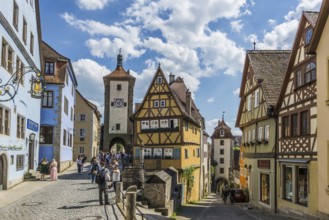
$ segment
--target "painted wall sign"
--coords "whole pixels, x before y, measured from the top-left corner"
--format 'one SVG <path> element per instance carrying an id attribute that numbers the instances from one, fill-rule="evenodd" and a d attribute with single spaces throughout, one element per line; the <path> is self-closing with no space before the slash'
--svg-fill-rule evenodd
<path id="1" fill-rule="evenodd" d="M 29 119 L 27 119 L 27 128 L 36 132 L 38 132 L 38 127 L 39 127 L 38 123 L 35 122 Z"/>
<path id="2" fill-rule="evenodd" d="M 270 160 L 258 160 L 258 168 L 269 169 L 270 169 Z"/>

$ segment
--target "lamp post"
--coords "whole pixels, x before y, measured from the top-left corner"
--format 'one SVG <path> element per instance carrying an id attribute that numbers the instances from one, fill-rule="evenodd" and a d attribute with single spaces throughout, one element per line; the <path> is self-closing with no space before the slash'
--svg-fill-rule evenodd
<path id="1" fill-rule="evenodd" d="M 11 75 L 11 77 L 6 81 L 8 82 L 3 83 L 3 81 L 0 77 L 0 102 L 4 102 L 12 100 L 18 93 L 19 86 L 21 81 L 23 80 L 23 76 L 27 74 L 28 73 L 32 73 L 31 79 L 29 80 L 30 84 L 30 89 L 29 93 L 31 93 L 31 97 L 36 98 L 41 98 L 43 97 L 43 93 L 45 89 L 45 83 L 41 73 L 37 68 L 28 66 L 19 69 Z"/>

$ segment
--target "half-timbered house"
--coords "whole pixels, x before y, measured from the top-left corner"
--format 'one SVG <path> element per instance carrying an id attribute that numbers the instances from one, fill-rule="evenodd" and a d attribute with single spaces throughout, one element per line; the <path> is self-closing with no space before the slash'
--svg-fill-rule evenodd
<path id="1" fill-rule="evenodd" d="M 320 219 L 329 219 L 329 137 L 328 133 L 329 127 L 329 88 L 329 76 L 328 72 L 329 62 L 329 22 L 328 18 L 329 10 L 329 0 L 324 0 L 321 7 L 312 39 L 309 48 L 310 53 L 316 53 L 316 57 L 317 99 L 317 136 L 318 168 L 318 211 Z"/>
<path id="2" fill-rule="evenodd" d="M 318 185 L 317 166 L 317 142 L 316 138 L 317 132 L 317 109 L 316 105 L 317 101 L 316 84 L 316 55 L 306 54 L 318 16 L 318 12 L 308 12 L 304 11 L 301 16 L 299 25 L 292 48 L 291 56 L 277 106 L 275 110 L 278 116 L 278 137 L 277 160 L 277 206 L 279 210 L 300 215 L 316 215 L 317 207 Z"/>
<path id="3" fill-rule="evenodd" d="M 259 206 L 274 211 L 275 207 L 275 141 L 275 135 L 276 121 L 273 113 L 273 109 L 277 102 L 290 55 L 290 51 L 284 50 L 253 50 L 247 51 L 240 90 L 240 103 L 236 125 L 241 129 L 243 134 L 242 139 L 243 150 L 241 156 L 245 159 L 243 160 L 244 166 L 239 170 L 242 176 L 241 183 L 248 187 L 251 203 L 255 206 Z"/>
<path id="4" fill-rule="evenodd" d="M 191 178 L 194 178 L 194 183 L 192 189 L 184 184 L 183 195 L 184 201 L 194 201 L 199 200 L 200 175 L 201 131 L 204 127 L 204 120 L 191 97 L 191 93 L 187 88 L 182 78 L 175 79 L 173 74 L 170 75 L 170 82 L 168 83 L 160 66 L 159 66 L 156 72 L 142 103 L 139 106 L 134 115 L 134 164 L 142 163 L 142 165 L 146 171 L 151 170 L 161 170 L 173 166 L 182 173 L 186 174 L 190 171 Z M 188 195 L 185 193 L 189 191 Z"/>

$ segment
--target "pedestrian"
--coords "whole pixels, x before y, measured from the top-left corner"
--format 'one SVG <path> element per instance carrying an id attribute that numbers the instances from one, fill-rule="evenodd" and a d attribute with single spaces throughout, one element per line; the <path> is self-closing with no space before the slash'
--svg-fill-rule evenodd
<path id="1" fill-rule="evenodd" d="M 41 162 L 40 166 L 41 166 L 40 170 L 41 176 L 41 180 L 46 180 L 45 177 L 49 172 L 49 165 L 47 159 L 44 157 Z"/>
<path id="2" fill-rule="evenodd" d="M 116 183 L 120 181 L 120 171 L 118 167 L 118 165 L 114 165 L 112 173 L 112 178 L 114 190 L 116 193 Z"/>
<path id="3" fill-rule="evenodd" d="M 77 159 L 76 160 L 78 169 L 78 173 L 81 173 L 81 169 L 83 165 L 82 159 L 83 158 L 79 155 Z"/>
<path id="4" fill-rule="evenodd" d="M 89 175 L 91 175 L 92 182 L 90 183 L 94 183 L 95 181 L 96 176 L 99 170 L 99 164 L 95 156 L 95 158 L 92 159 L 91 163 L 91 167 Z"/>
<path id="5" fill-rule="evenodd" d="M 57 181 L 58 177 L 57 168 L 57 163 L 55 159 L 53 159 L 50 165 L 50 177 L 52 181 Z"/>
<path id="6" fill-rule="evenodd" d="M 101 162 L 99 171 L 98 172 L 96 179 L 97 185 L 98 183 L 99 193 L 99 201 L 100 205 L 103 205 L 103 193 L 104 195 L 105 205 L 107 205 L 109 204 L 108 199 L 108 189 L 111 179 L 109 174 L 109 170 L 106 168 L 105 167 L 105 163 L 103 162 Z"/>

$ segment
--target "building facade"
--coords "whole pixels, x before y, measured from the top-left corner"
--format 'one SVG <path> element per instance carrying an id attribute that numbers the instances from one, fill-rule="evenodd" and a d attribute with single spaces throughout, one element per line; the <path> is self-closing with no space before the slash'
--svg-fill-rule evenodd
<path id="1" fill-rule="evenodd" d="M 328 134 L 329 126 L 329 111 L 328 107 L 329 103 L 329 82 L 328 69 L 329 61 L 328 63 L 329 51 L 329 22 L 328 18 L 329 10 L 329 1 L 324 0 L 321 7 L 310 45 L 309 52 L 312 53 L 316 52 L 316 61 L 317 67 L 316 66 L 317 89 L 317 125 L 318 129 L 317 133 L 318 153 L 318 207 L 319 217 L 322 219 L 329 219 L 329 138 Z"/>
<path id="2" fill-rule="evenodd" d="M 237 119 L 236 126 L 242 130 L 242 138 L 244 163 L 241 171 L 246 177 L 247 185 L 249 193 L 249 199 L 253 205 L 273 211 L 275 210 L 275 174 L 276 124 L 276 120 L 272 111 L 276 105 L 290 55 L 290 51 L 264 50 L 252 50 L 247 51 L 241 85 L 240 97 L 241 99 Z"/>
<path id="3" fill-rule="evenodd" d="M 224 120 L 224 115 L 222 121 L 218 121 L 218 125 L 215 129 L 211 137 L 212 143 L 213 153 L 212 158 L 219 164 L 215 168 L 215 174 L 216 192 L 221 192 L 222 188 L 225 184 L 229 184 L 231 170 L 231 153 L 233 148 L 234 140 L 233 136 L 231 132 L 231 127 L 227 126 Z"/>
<path id="4" fill-rule="evenodd" d="M 317 153 L 318 149 L 317 138 L 317 106 L 316 61 L 315 55 L 309 54 L 307 52 L 318 15 L 318 12 L 308 12 L 304 11 L 301 16 L 300 22 L 292 48 L 292 51 L 284 81 L 277 106 L 275 111 L 278 116 L 278 128 L 277 169 L 277 210 L 299 215 L 304 218 L 311 216 L 316 216 L 318 205 L 318 170 Z"/>
<path id="5" fill-rule="evenodd" d="M 43 41 L 42 45 L 43 67 L 43 71 L 47 85 L 42 102 L 40 134 L 43 140 L 40 144 L 39 155 L 39 161 L 41 161 L 44 156 L 50 161 L 54 158 L 58 163 L 58 171 L 60 172 L 66 169 L 72 164 L 73 150 L 74 120 L 74 109 L 76 98 L 76 93 L 77 81 L 70 60 L 57 52 Z"/>
<path id="6" fill-rule="evenodd" d="M 123 59 L 121 53 L 117 56 L 117 66 L 115 70 L 103 78 L 105 89 L 105 98 L 104 105 L 105 103 L 104 122 L 104 142 L 102 147 L 103 151 L 111 152 L 115 153 L 116 152 L 124 151 L 127 153 L 131 153 L 133 133 L 133 127 L 132 122 L 130 119 L 133 113 L 133 98 L 134 90 L 135 78 L 128 73 L 123 67 L 122 63 Z"/>
<path id="7" fill-rule="evenodd" d="M 134 115 L 134 165 L 142 164 L 145 170 L 161 170 L 173 166 L 180 172 L 180 182 L 183 183 L 182 198 L 182 202 L 195 201 L 200 200 L 200 177 L 201 173 L 200 169 L 201 159 L 201 132 L 203 119 L 191 97 L 191 93 L 187 88 L 183 80 L 179 76 L 176 80 L 174 75 L 170 74 L 170 82 L 168 83 L 159 65 L 145 97 Z M 187 179 L 193 178 L 193 184 L 188 185 Z"/>
<path id="8" fill-rule="evenodd" d="M 74 125 L 75 133 L 74 138 L 73 159 L 75 159 L 80 155 L 85 155 L 89 159 L 97 155 L 99 151 L 100 141 L 100 134 L 101 130 L 100 125 L 101 115 L 98 110 L 96 105 L 95 105 L 82 96 L 80 92 L 76 89 L 76 99 L 75 114 Z"/>
<path id="9" fill-rule="evenodd" d="M 25 173 L 31 170 L 35 171 L 38 165 L 40 110 L 40 104 L 41 100 L 33 98 L 30 93 L 31 87 L 30 81 L 41 68 L 40 44 L 41 38 L 40 23 L 39 4 L 38 0 L 25 1 L 11 0 L 0 0 L 0 39 L 1 43 L 0 54 L 1 61 L 0 70 L 0 82 L 1 86 L 0 105 L 0 190 L 6 190 L 23 181 Z M 10 95 L 3 88 L 9 88 Z M 11 90 L 14 88 L 19 88 L 19 92 Z M 8 86 L 2 87 L 7 82 L 9 82 Z M 11 100 L 11 95 L 15 95 Z"/>

